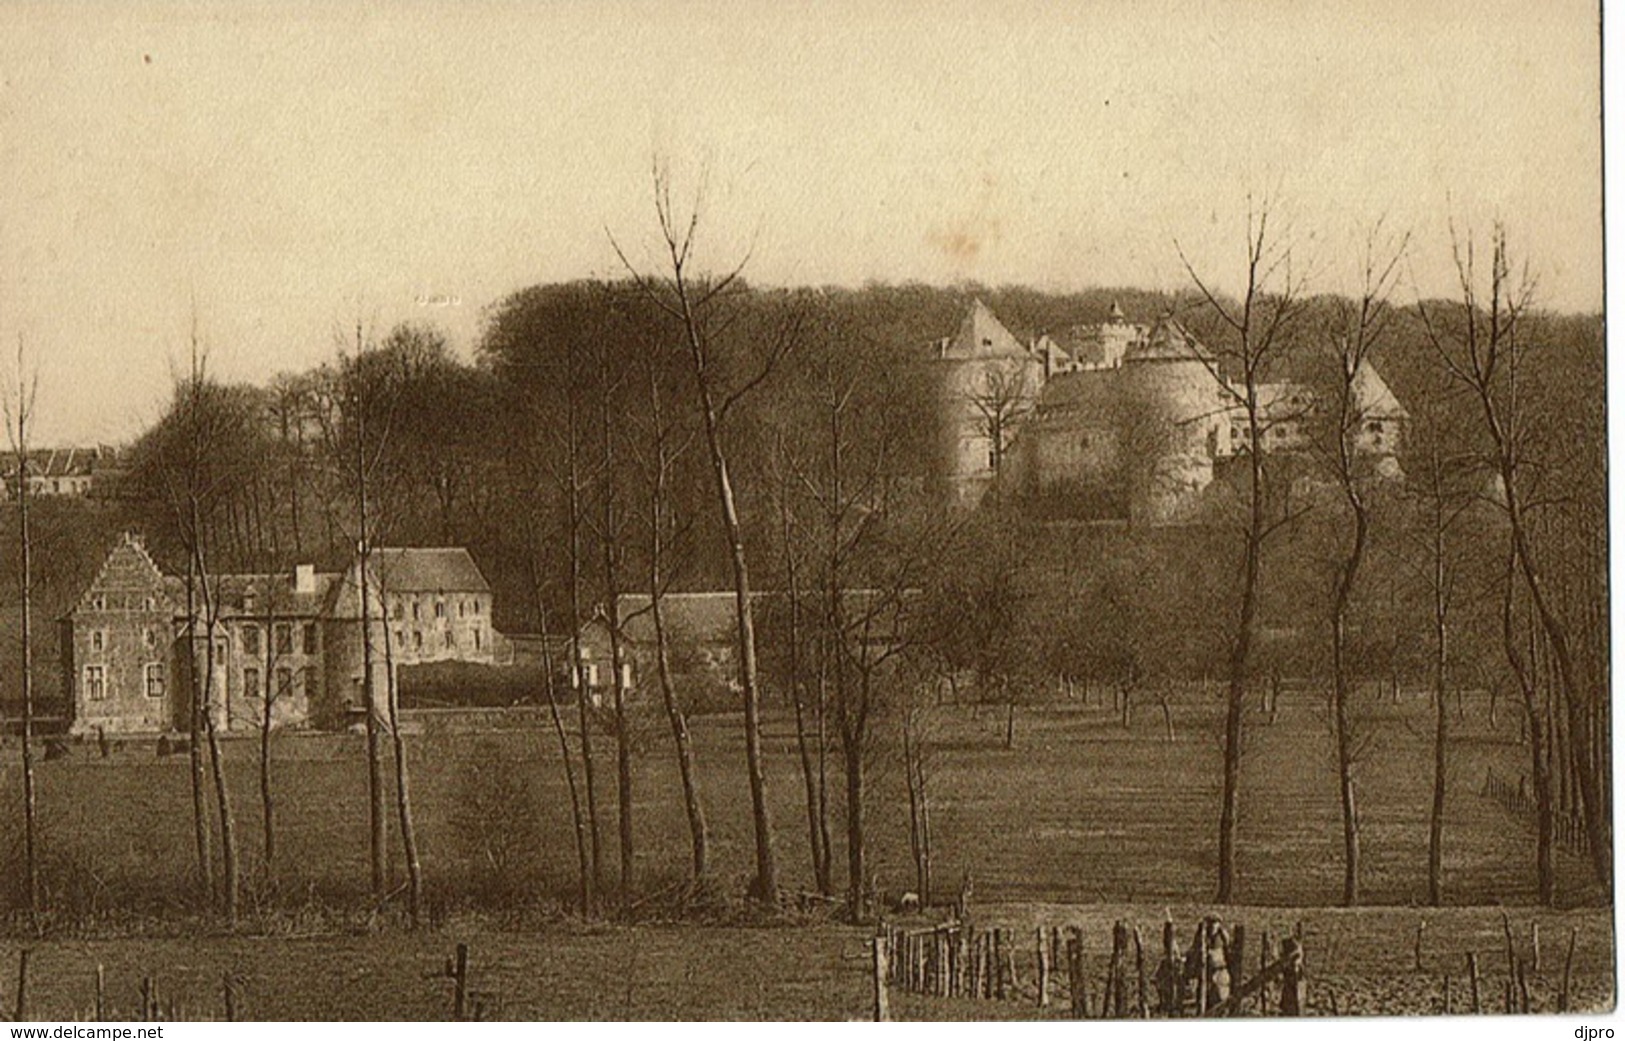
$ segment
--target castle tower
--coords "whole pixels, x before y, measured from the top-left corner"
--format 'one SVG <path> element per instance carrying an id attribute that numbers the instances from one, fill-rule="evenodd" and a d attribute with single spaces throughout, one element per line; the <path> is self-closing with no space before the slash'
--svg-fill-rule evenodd
<path id="1" fill-rule="evenodd" d="M 1136 523 L 1160 524 L 1177 523 L 1189 515 L 1198 495 L 1213 481 L 1213 457 L 1218 454 L 1224 390 L 1213 371 L 1213 360 L 1202 345 L 1170 315 L 1163 316 L 1144 338 L 1129 345 L 1122 363 L 1125 429 L 1119 432 L 1122 450 L 1131 461 L 1130 513 Z"/>
<path id="2" fill-rule="evenodd" d="M 1034 406 L 1044 383 L 1043 360 L 1018 341 L 983 302 L 975 299 L 955 335 L 934 344 L 931 358 L 938 371 L 938 472 L 944 476 L 954 503 L 974 507 L 996 481 L 1015 478 L 1010 471 L 1017 457 L 1012 450 L 1017 431 Z"/>

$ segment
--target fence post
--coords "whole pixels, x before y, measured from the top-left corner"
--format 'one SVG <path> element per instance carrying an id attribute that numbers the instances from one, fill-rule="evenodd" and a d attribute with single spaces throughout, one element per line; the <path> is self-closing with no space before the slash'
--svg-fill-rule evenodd
<path id="1" fill-rule="evenodd" d="M 31 951 L 28 947 L 20 951 L 19 959 L 18 978 L 16 995 L 14 1020 L 21 1022 L 27 1020 L 27 996 L 28 974 Z"/>
<path id="2" fill-rule="evenodd" d="M 467 1009 L 468 947 L 465 942 L 456 944 L 454 976 L 455 985 L 454 996 L 454 1020 L 459 1021 L 465 1020 Z"/>
<path id="3" fill-rule="evenodd" d="M 1141 932 L 1137 923 L 1133 930 L 1137 982 L 1138 1018 L 1150 1019 L 1150 1007 L 1148 997 L 1148 985 Z"/>
<path id="4" fill-rule="evenodd" d="M 225 1018 L 227 1022 L 236 1022 L 236 1004 L 233 983 L 229 973 L 222 973 L 222 980 Z"/>
<path id="5" fill-rule="evenodd" d="M 1452 1014 L 1451 975 L 1445 974 L 1443 984 L 1443 1011 L 1446 1016 Z"/>
<path id="6" fill-rule="evenodd" d="M 873 988 L 873 1017 L 875 1022 L 885 1022 L 889 1020 L 889 1012 L 887 986 L 888 964 L 887 939 L 884 933 L 877 933 L 871 940 Z"/>
<path id="7" fill-rule="evenodd" d="M 1171 919 L 1164 922 L 1162 939 L 1163 959 L 1159 969 L 1159 998 L 1165 1015 L 1178 1018 L 1182 1011 L 1182 965 L 1176 954 L 1174 925 Z"/>
<path id="8" fill-rule="evenodd" d="M 1420 973 L 1423 969 L 1422 952 L 1424 934 L 1427 926 L 1427 919 L 1421 918 L 1418 923 L 1415 935 L 1413 951 L 1414 970 Z"/>
<path id="9" fill-rule="evenodd" d="M 1301 942 L 1295 938 L 1289 938 L 1282 943 L 1283 969 L 1280 1008 L 1281 1014 L 1287 1016 L 1301 1016 L 1306 1002 L 1306 984 L 1303 968 L 1304 962 Z"/>
<path id="10" fill-rule="evenodd" d="M 1075 926 L 1068 927 L 1065 945 L 1072 1019 L 1087 1019 L 1087 992 L 1083 968 L 1081 930 Z"/>
<path id="11" fill-rule="evenodd" d="M 1204 917 L 1198 921 L 1196 940 L 1198 955 L 1198 964 L 1196 1013 L 1198 1017 L 1205 1016 L 1208 1008 L 1209 984 L 1208 970 L 1209 964 L 1209 926 L 1208 919 Z"/>
<path id="12" fill-rule="evenodd" d="M 1005 980 L 1003 969 L 1003 956 L 1005 945 L 1003 928 L 994 928 L 992 935 L 992 950 L 990 960 L 991 964 L 993 991 L 992 997 L 1002 1001 L 1006 996 Z"/>
<path id="13" fill-rule="evenodd" d="M 1467 970 L 1469 975 L 1471 1008 L 1472 1014 L 1479 1014 L 1481 1010 L 1478 967 L 1476 952 L 1467 952 Z"/>
<path id="14" fill-rule="evenodd" d="M 1561 991 L 1559 995 L 1558 1012 L 1569 1012 L 1571 974 L 1577 936 L 1577 927 L 1571 927 L 1571 934 L 1565 961 Z"/>
<path id="15" fill-rule="evenodd" d="M 98 962 L 96 967 L 95 978 L 95 1017 L 97 1021 L 105 1021 L 106 1015 L 105 992 L 105 975 L 104 966 Z"/>
<path id="16" fill-rule="evenodd" d="M 1532 920 L 1530 926 L 1532 956 L 1529 970 L 1538 975 L 1541 967 L 1539 920 Z"/>
<path id="17" fill-rule="evenodd" d="M 1238 923 L 1233 926 L 1227 951 L 1227 968 L 1229 976 L 1229 994 L 1234 995 L 1245 982 L 1245 968 L 1246 930 L 1244 924 Z M 1239 1011 L 1238 1007 L 1232 1011 Z"/>
<path id="18" fill-rule="evenodd" d="M 1044 926 L 1039 925 L 1036 931 L 1036 942 L 1037 1007 L 1042 1008 L 1048 1007 L 1049 1002 L 1050 963 Z"/>

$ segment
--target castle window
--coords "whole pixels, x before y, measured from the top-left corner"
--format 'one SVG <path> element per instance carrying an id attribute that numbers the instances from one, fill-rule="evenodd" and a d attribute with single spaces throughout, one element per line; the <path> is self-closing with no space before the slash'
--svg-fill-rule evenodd
<path id="1" fill-rule="evenodd" d="M 467 601 L 459 601 L 458 608 L 458 615 L 460 619 L 466 615 Z"/>
<path id="2" fill-rule="evenodd" d="M 1383 430 L 1381 421 L 1371 421 L 1366 424 L 1366 431 L 1371 434 L 1381 434 Z"/>
<path id="3" fill-rule="evenodd" d="M 94 652 L 101 652 L 105 650 L 105 633 L 101 630 L 93 630 L 91 634 L 91 650 Z"/>
<path id="4" fill-rule="evenodd" d="M 145 693 L 148 698 L 162 698 L 165 694 L 166 682 L 164 666 L 162 663 L 147 663 L 144 668 Z"/>
<path id="5" fill-rule="evenodd" d="M 245 698 L 257 699 L 261 696 L 260 685 L 260 670 L 256 667 L 248 667 L 243 670 L 243 686 Z"/>
<path id="6" fill-rule="evenodd" d="M 293 649 L 292 627 L 288 622 L 278 623 L 274 626 L 276 654 L 280 655 L 291 654 Z"/>
<path id="7" fill-rule="evenodd" d="M 446 649 L 453 649 L 455 646 L 455 635 L 453 630 L 448 628 L 444 632 L 444 645 Z"/>
<path id="8" fill-rule="evenodd" d="M 391 608 L 391 617 L 395 620 L 400 620 L 403 616 L 403 606 L 400 601 L 396 601 Z"/>
<path id="9" fill-rule="evenodd" d="M 422 652 L 424 643 L 422 631 L 416 629 L 413 633 L 413 649 L 418 652 Z"/>
<path id="10" fill-rule="evenodd" d="M 105 667 L 101 665 L 87 665 L 84 670 L 84 687 L 87 699 L 93 701 L 100 701 L 106 698 Z"/>
<path id="11" fill-rule="evenodd" d="M 623 663 L 621 666 L 621 681 L 623 688 L 628 688 L 632 687 L 632 667 L 630 663 Z"/>
<path id="12" fill-rule="evenodd" d="M 421 619 L 421 606 L 415 599 L 412 604 L 412 617 L 414 621 Z"/>
<path id="13" fill-rule="evenodd" d="M 477 625 L 472 628 L 473 647 L 477 651 L 481 650 L 483 646 L 483 633 L 481 628 Z"/>
<path id="14" fill-rule="evenodd" d="M 273 696 L 280 697 L 292 693 L 294 680 L 291 668 L 281 667 L 276 670 L 276 685 Z"/>
<path id="15" fill-rule="evenodd" d="M 434 612 L 437 619 L 445 618 L 445 605 L 443 601 L 436 601 L 434 605 Z"/>
<path id="16" fill-rule="evenodd" d="M 476 598 L 473 602 L 473 612 L 477 617 L 481 612 L 481 604 L 480 600 Z"/>
<path id="17" fill-rule="evenodd" d="M 307 698 L 316 698 L 319 693 L 319 673 L 314 668 L 307 668 L 302 671 L 302 682 Z"/>
<path id="18" fill-rule="evenodd" d="M 318 650 L 318 643 L 317 628 L 315 623 L 308 622 L 303 624 L 302 647 L 304 655 L 315 655 Z"/>
<path id="19" fill-rule="evenodd" d="M 260 631 L 257 625 L 244 625 L 242 629 L 242 644 L 246 654 L 255 655 L 260 653 Z"/>
<path id="20" fill-rule="evenodd" d="M 244 611 L 251 611 L 255 609 L 257 601 L 256 593 L 251 592 L 245 592 L 242 599 Z"/>
<path id="21" fill-rule="evenodd" d="M 92 611 L 102 611 L 106 610 L 106 598 L 99 594 L 92 597 L 90 606 Z"/>

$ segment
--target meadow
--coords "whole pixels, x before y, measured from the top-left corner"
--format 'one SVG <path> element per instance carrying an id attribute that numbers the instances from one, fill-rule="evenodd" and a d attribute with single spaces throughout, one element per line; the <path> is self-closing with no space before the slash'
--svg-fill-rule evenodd
<path id="1" fill-rule="evenodd" d="M 430 978 L 459 939 L 470 943 L 491 1015 L 521 1018 L 855 1018 L 867 1011 L 866 930 L 814 915 L 772 925 L 696 924 L 665 915 L 660 896 L 681 881 L 688 850 L 674 763 L 658 726 L 646 733 L 635 770 L 639 912 L 624 922 L 581 923 L 568 915 L 576 860 L 557 746 L 541 715 L 519 710 L 485 716 L 477 733 L 425 714 L 410 742 L 412 782 L 434 927 L 409 933 L 367 904 L 365 776 L 360 735 L 281 735 L 273 742 L 279 853 L 270 878 L 261 870 L 255 744 L 226 742 L 249 895 L 242 933 L 199 926 L 189 891 L 194 867 L 186 756 L 156 756 L 151 741 L 121 745 L 104 758 L 90 742 L 40 765 L 42 850 L 54 902 L 76 909 L 46 938 L 0 943 L 0 955 L 27 941 L 36 951 L 35 1013 L 67 1016 L 86 1008 L 88 972 L 104 963 L 118 1004 L 149 974 L 199 1015 L 217 1007 L 222 971 L 240 978 L 248 1015 L 270 1018 L 440 1018 L 447 1014 L 448 985 Z M 1364 908 L 1340 909 L 1341 847 L 1330 740 L 1320 697 L 1285 694 L 1276 720 L 1250 712 L 1243 782 L 1239 905 L 1218 912 L 1255 929 L 1305 924 L 1316 1012 L 1442 1011 L 1442 978 L 1472 949 L 1493 973 L 1502 948 L 1502 909 L 1509 909 L 1520 936 L 1538 919 L 1548 943 L 1534 1006 L 1551 1009 L 1564 946 L 1573 929 L 1577 1008 L 1612 1004 L 1612 913 L 1577 853 L 1559 849 L 1560 909 L 1534 909 L 1533 827 L 1481 793 L 1487 768 L 1514 780 L 1526 754 L 1510 712 L 1491 728 L 1483 699 L 1468 696 L 1453 723 L 1444 857 L 1446 909 L 1424 908 L 1432 708 L 1425 696 L 1361 697 L 1361 726 L 1372 736 L 1360 766 Z M 1084 924 L 1102 965 L 1114 916 L 1155 929 L 1165 914 L 1192 921 L 1212 892 L 1219 761 L 1217 696 L 1191 691 L 1173 705 L 1173 741 L 1154 701 L 1138 707 L 1129 728 L 1108 703 L 1061 702 L 1018 709 L 1013 746 L 1005 748 L 1002 707 L 943 706 L 932 724 L 930 786 L 939 895 L 949 897 L 968 873 L 975 918 L 1030 934 L 1033 924 Z M 721 891 L 742 893 L 752 855 L 742 736 L 731 717 L 695 719 L 693 725 Z M 790 719 L 768 717 L 768 778 L 784 887 L 810 891 L 803 795 Z M 914 885 L 900 765 L 872 756 L 871 861 L 880 891 L 892 897 Z M 1038 1013 L 1030 1002 L 972 1003 L 898 996 L 899 1017 L 1027 1017 Z M 613 759 L 605 754 L 598 774 L 608 876 L 614 881 Z M 837 759 L 830 760 L 837 886 L 844 866 Z M 1423 973 L 1413 967 L 1416 926 L 1427 920 Z"/>

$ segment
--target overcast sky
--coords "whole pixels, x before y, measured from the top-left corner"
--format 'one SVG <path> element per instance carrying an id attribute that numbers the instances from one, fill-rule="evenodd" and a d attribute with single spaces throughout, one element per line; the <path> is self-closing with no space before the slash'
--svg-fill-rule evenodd
<path id="1" fill-rule="evenodd" d="M 650 230 L 649 157 L 670 154 L 684 177 L 709 167 L 712 257 L 725 261 L 755 236 L 754 280 L 784 284 L 908 280 L 1175 288 L 1184 284 L 1174 243 L 1229 285 L 1248 191 L 1274 191 L 1327 288 L 1336 288 L 1358 228 L 1379 215 L 1416 235 L 1412 269 L 1423 293 L 1448 287 L 1448 215 L 1482 226 L 1503 218 L 1539 274 L 1545 305 L 1594 310 L 1602 299 L 1596 6 L 1577 2 L 1106 3 L 881 3 L 791 8 L 772 3 L 413 3 L 300 6 L 0 3 L 0 354 L 10 357 L 19 331 L 43 370 L 38 431 L 49 440 L 126 439 L 159 414 L 193 314 L 218 375 L 255 381 L 332 356 L 334 330 L 362 316 L 383 328 L 404 317 L 436 322 L 466 353 L 491 302 L 526 284 L 616 272 L 606 228 L 642 258 Z"/>

